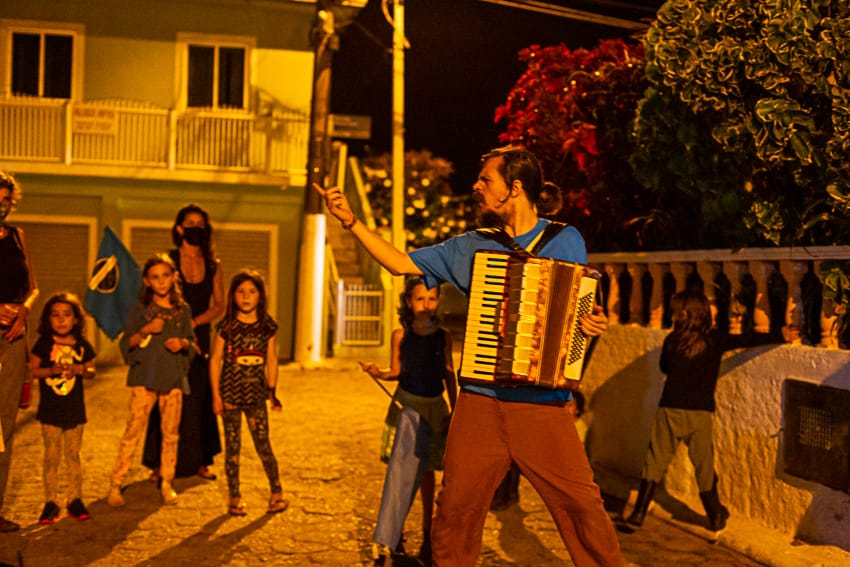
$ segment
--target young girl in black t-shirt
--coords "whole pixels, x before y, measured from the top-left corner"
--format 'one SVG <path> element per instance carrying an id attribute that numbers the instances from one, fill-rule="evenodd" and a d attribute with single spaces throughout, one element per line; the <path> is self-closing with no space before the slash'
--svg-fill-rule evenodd
<path id="1" fill-rule="evenodd" d="M 53 294 L 44 305 L 38 330 L 39 337 L 33 348 L 30 364 L 32 377 L 39 380 L 39 404 L 36 418 L 41 422 L 44 445 L 44 482 L 46 501 L 39 520 L 43 524 L 51 524 L 59 517 L 58 492 L 58 472 L 62 452 L 68 468 L 67 509 L 69 514 L 79 520 L 87 519 L 89 514 L 82 500 L 82 478 L 80 450 L 86 415 L 82 380 L 93 378 L 95 374 L 95 351 L 83 337 L 84 327 L 83 308 L 77 296 L 68 292 Z"/>

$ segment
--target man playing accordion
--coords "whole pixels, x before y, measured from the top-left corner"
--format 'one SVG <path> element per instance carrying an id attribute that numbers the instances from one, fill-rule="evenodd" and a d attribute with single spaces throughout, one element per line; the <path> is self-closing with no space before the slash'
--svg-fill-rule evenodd
<path id="1" fill-rule="evenodd" d="M 434 563 L 439 566 L 473 566 L 480 552 L 483 529 L 493 494 L 513 461 L 550 509 L 565 546 L 576 565 L 623 565 L 619 544 L 572 418 L 565 405 L 572 398 L 569 390 L 533 385 L 507 385 L 467 381 L 460 376 L 461 390 L 450 428 L 444 462 L 443 485 L 438 498 L 431 536 Z M 530 248 L 551 222 L 538 216 L 537 204 L 546 198 L 541 167 L 532 154 L 523 148 L 507 147 L 491 151 L 482 157 L 482 167 L 473 188 L 483 223 L 500 227 L 520 249 Z M 420 275 L 428 288 L 447 281 L 469 296 L 474 254 L 480 250 L 512 251 L 510 247 L 480 231 L 470 231 L 439 244 L 406 253 L 397 249 L 357 220 L 340 188 L 314 188 L 321 193 L 331 214 L 338 219 L 379 263 L 394 275 Z M 539 256 L 579 264 L 588 263 L 583 237 L 570 225 L 551 237 L 539 250 Z M 599 336 L 607 327 L 607 319 L 598 305 L 580 319 L 581 330 L 587 337 Z"/>

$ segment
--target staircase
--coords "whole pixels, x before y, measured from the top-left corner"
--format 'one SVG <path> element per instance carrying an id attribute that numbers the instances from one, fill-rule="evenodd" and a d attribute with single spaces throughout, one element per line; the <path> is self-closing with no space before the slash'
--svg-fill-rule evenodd
<path id="1" fill-rule="evenodd" d="M 340 222 L 328 215 L 326 226 L 326 240 L 333 258 L 332 273 L 330 283 L 333 306 L 330 310 L 332 319 L 334 342 L 331 348 L 335 356 L 354 356 L 367 359 L 381 359 L 389 357 L 388 330 L 392 328 L 392 312 L 391 283 L 388 287 L 387 273 L 368 254 L 350 232 L 342 228 Z M 360 221 L 372 228 L 372 212 L 367 199 L 357 160 L 347 156 L 347 145 L 335 142 L 329 183 L 342 187 L 353 211 Z"/>
<path id="2" fill-rule="evenodd" d="M 327 240 L 331 247 L 336 263 L 336 267 L 339 278 L 347 284 L 364 284 L 364 279 L 359 258 L 359 253 L 364 253 L 356 239 L 347 230 L 343 229 L 337 220 L 329 216 L 327 224 Z"/>

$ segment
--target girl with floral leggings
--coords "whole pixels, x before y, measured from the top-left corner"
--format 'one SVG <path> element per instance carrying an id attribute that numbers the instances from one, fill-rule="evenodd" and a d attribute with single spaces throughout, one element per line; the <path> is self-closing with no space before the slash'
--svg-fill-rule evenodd
<path id="1" fill-rule="evenodd" d="M 261 460 L 269 482 L 271 493 L 267 513 L 273 514 L 285 511 L 289 502 L 283 498 L 278 466 L 269 438 L 269 422 L 266 402 L 270 400 L 275 411 L 282 408 L 274 393 L 278 376 L 278 362 L 275 334 L 278 326 L 266 310 L 265 284 L 259 273 L 253 270 L 242 270 L 232 278 L 227 298 L 226 317 L 215 326 L 217 332 L 210 360 L 210 372 L 214 414 L 222 416 L 225 444 L 225 469 L 229 491 L 228 514 L 235 516 L 247 515 L 240 494 L 239 475 L 239 457 L 241 445 L 241 420 L 244 413 L 257 453 Z"/>

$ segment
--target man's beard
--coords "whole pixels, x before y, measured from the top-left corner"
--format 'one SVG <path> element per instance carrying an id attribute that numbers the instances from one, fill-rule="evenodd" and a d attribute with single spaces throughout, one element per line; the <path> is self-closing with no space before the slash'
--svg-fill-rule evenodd
<path id="1" fill-rule="evenodd" d="M 495 212 L 491 211 L 481 212 L 480 207 L 476 216 L 476 224 L 481 228 L 500 228 L 504 226 L 504 222 Z"/>

